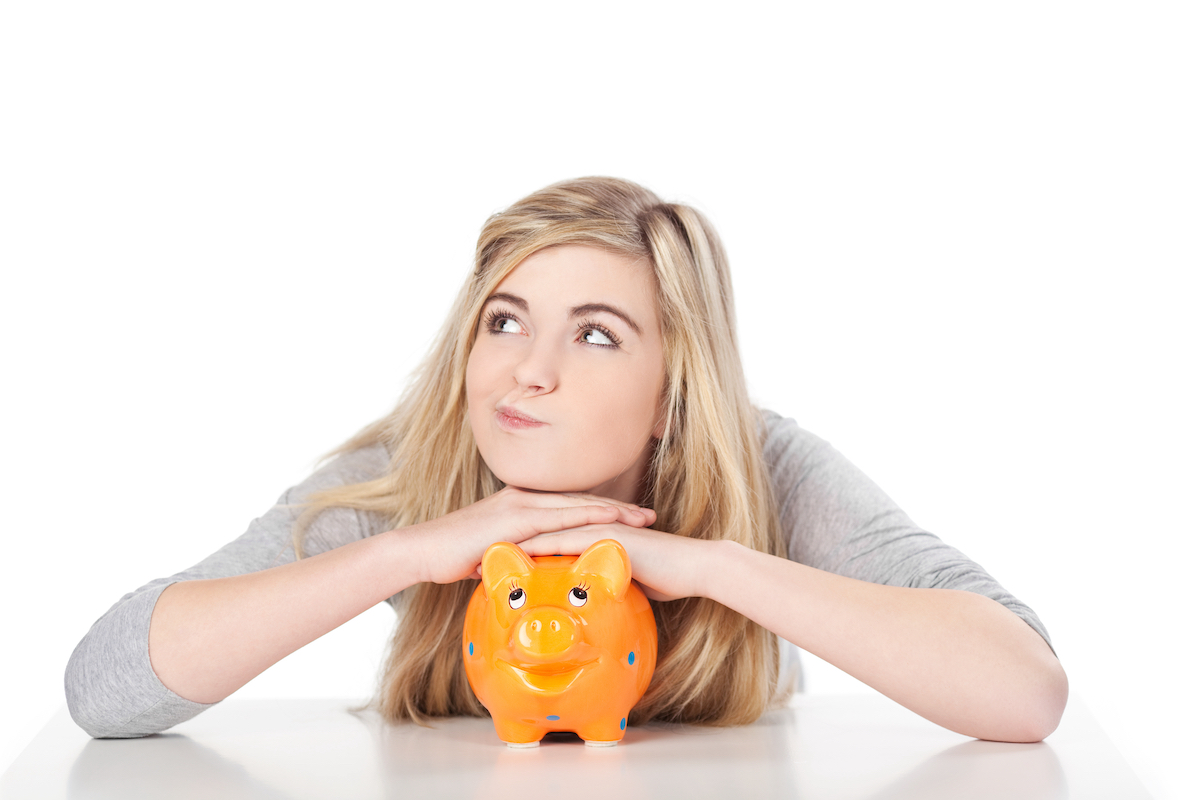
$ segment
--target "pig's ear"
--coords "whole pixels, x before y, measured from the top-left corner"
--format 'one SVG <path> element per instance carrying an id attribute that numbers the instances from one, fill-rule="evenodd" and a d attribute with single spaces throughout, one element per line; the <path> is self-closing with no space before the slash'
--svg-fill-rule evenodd
<path id="1" fill-rule="evenodd" d="M 594 585 L 604 585 L 617 601 L 622 599 L 629 585 L 631 578 L 631 563 L 623 546 L 615 540 L 607 539 L 595 543 L 581 554 L 573 566 L 572 570 L 574 574 Z"/>
<path id="2" fill-rule="evenodd" d="M 486 596 L 490 597 L 497 585 L 505 582 L 514 575 L 529 575 L 535 570 L 535 564 L 523 550 L 510 542 L 497 542 L 489 547 L 483 555 L 481 568 L 482 582 Z"/>

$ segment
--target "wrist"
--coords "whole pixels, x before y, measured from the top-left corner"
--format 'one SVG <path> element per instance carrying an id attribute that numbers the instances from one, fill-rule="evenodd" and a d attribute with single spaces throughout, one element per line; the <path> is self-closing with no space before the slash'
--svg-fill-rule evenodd
<path id="1" fill-rule="evenodd" d="M 701 566 L 696 577 L 695 595 L 720 602 L 723 595 L 722 590 L 730 565 L 743 555 L 746 548 L 735 540 L 696 540 L 698 544 L 706 545 L 703 550 L 705 556 L 701 561 Z"/>
<path id="2" fill-rule="evenodd" d="M 428 573 L 429 560 L 424 551 L 421 534 L 420 524 L 394 529 L 378 535 L 386 540 L 387 559 L 394 567 L 399 583 L 398 592 L 418 583 L 428 582 L 432 580 Z"/>

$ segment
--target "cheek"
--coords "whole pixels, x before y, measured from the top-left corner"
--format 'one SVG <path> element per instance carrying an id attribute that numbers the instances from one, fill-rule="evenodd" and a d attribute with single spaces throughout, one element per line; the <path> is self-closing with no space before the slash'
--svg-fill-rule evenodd
<path id="1" fill-rule="evenodd" d="M 465 376 L 465 387 L 468 401 L 486 398 L 493 388 L 498 359 L 489 356 L 483 343 L 477 343 L 468 358 Z"/>
<path id="2" fill-rule="evenodd" d="M 479 356 L 478 347 L 472 351 L 468 361 L 465 376 L 465 391 L 467 406 L 468 418 L 474 429 L 477 424 L 479 415 L 484 412 L 490 392 L 490 384 L 487 358 Z M 476 428 L 476 434 L 480 433 Z"/>
<path id="3" fill-rule="evenodd" d="M 468 358 L 465 376 L 465 388 L 469 406 L 476 393 L 479 383 L 479 365 L 480 361 L 476 356 L 477 351 L 474 348 Z"/>
<path id="4" fill-rule="evenodd" d="M 639 448 L 652 430 L 656 420 L 659 401 L 658 379 L 656 374 L 625 369 L 606 374 L 593 375 L 589 381 L 588 394 L 593 400 L 589 427 L 594 435 L 610 441 L 614 439 L 624 440 L 637 439 Z"/>

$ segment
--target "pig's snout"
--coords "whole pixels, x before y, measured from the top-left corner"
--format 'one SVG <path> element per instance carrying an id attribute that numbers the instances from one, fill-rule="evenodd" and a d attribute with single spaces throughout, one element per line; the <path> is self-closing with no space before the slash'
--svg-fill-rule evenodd
<path id="1" fill-rule="evenodd" d="M 519 622 L 514 633 L 513 640 L 514 649 L 532 662 L 548 662 L 563 659 L 573 647 L 578 637 L 578 625 L 572 616 L 563 610 L 550 605 L 530 610 Z"/>

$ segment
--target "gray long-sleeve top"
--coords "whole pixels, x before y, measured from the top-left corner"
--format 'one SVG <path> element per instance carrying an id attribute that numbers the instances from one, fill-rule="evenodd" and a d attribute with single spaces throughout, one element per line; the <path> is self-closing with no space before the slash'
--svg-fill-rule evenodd
<path id="1" fill-rule="evenodd" d="M 826 442 L 772 411 L 763 411 L 766 433 L 764 455 L 771 477 L 790 559 L 822 570 L 870 582 L 895 586 L 968 590 L 989 597 L 1015 612 L 1050 644 L 1046 630 L 1034 612 L 1010 594 L 982 568 L 955 549 L 915 525 L 879 487 Z M 294 506 L 316 490 L 375 479 L 389 468 L 389 455 L 381 444 L 338 456 L 288 492 L 241 536 L 187 570 L 151 582 L 123 597 L 91 627 L 70 657 L 65 676 L 66 697 L 73 719 L 92 737 L 135 737 L 160 732 L 209 708 L 175 694 L 160 681 L 151 666 L 148 643 L 151 614 L 160 593 L 173 582 L 231 576 L 257 571 L 293 561 L 292 526 L 301 509 Z M 304 543 L 307 554 L 316 554 L 387 530 L 387 521 L 379 514 L 335 507 L 320 514 L 310 526 Z"/>

